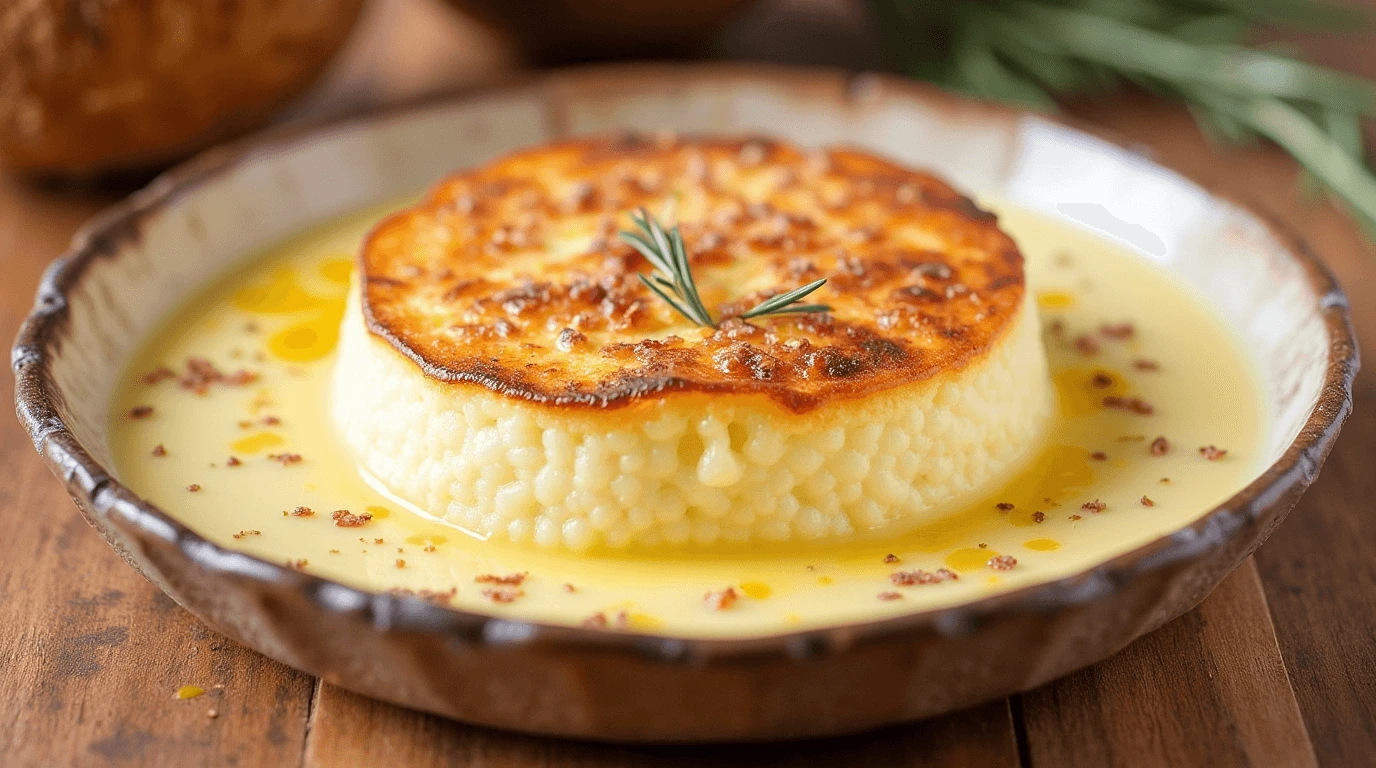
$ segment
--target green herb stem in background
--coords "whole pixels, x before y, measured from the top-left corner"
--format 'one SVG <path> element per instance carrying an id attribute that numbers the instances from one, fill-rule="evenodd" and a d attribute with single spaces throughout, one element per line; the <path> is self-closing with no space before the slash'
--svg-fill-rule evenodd
<path id="1" fill-rule="evenodd" d="M 1210 135 L 1238 143 L 1269 139 L 1296 158 L 1312 178 L 1348 206 L 1369 231 L 1376 232 L 1376 176 L 1365 162 L 1360 121 L 1376 114 L 1376 83 L 1246 43 L 1259 25 L 1359 30 L 1367 19 L 1358 11 L 1307 0 L 890 0 L 872 0 L 892 46 L 911 75 L 984 98 L 1049 111 L 1064 97 L 1101 94 L 1129 82 L 1185 102 Z"/>

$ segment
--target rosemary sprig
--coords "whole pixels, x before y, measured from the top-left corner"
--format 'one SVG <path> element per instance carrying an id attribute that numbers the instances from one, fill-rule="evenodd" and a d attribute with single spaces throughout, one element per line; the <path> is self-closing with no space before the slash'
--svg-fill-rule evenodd
<path id="1" fill-rule="evenodd" d="M 933 4 L 920 0 L 871 0 L 894 47 L 910 74 L 983 97 L 1053 111 L 1062 97 L 1099 94 L 1128 82 L 1185 102 L 1210 135 L 1230 142 L 1272 141 L 1297 159 L 1311 178 L 1344 202 L 1371 231 L 1376 231 L 1376 179 L 1363 154 L 1360 125 L 1362 118 L 1376 115 L 1376 83 L 1246 43 L 1259 25 L 1358 29 L 1367 21 L 1360 11 L 1313 0 L 952 0 Z"/>
<path id="2" fill-rule="evenodd" d="M 656 270 L 651 276 L 637 275 L 642 283 L 684 317 L 697 325 L 716 328 L 716 324 L 700 298 L 691 270 L 680 230 L 677 225 L 668 231 L 642 207 L 631 216 L 639 231 L 621 231 L 620 237 L 644 256 Z M 823 312 L 831 310 L 827 305 L 796 303 L 824 285 L 827 279 L 820 279 L 805 286 L 770 298 L 741 314 L 742 319 L 774 314 Z"/>

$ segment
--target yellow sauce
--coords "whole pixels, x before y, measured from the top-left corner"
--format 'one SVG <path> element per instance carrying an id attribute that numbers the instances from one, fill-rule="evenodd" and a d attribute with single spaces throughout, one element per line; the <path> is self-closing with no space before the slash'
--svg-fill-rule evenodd
<path id="1" fill-rule="evenodd" d="M 580 555 L 478 540 L 462 530 L 413 511 L 369 486 L 336 441 L 326 415 L 327 384 L 354 251 L 363 235 L 386 209 L 378 208 L 333 222 L 283 243 L 206 288 L 169 317 L 131 361 L 111 408 L 111 445 L 121 479 L 137 492 L 219 544 L 364 588 L 449 594 L 454 607 L 534 620 L 578 624 L 600 612 L 613 630 L 693 636 L 750 636 L 868 620 L 955 604 L 1075 573 L 1188 524 L 1257 475 L 1267 418 L 1255 375 L 1238 343 L 1208 309 L 1169 275 L 1138 257 L 1078 230 L 1015 209 L 1001 210 L 1002 220 L 1027 255 L 1030 285 L 1039 305 L 1062 412 L 1045 449 L 998 494 L 957 515 L 892 538 L 827 547 L 798 545 L 729 550 Z M 246 385 L 213 384 L 200 396 L 167 379 L 149 386 L 142 377 L 163 365 L 180 373 L 190 357 L 206 358 L 227 374 L 244 368 L 259 377 Z M 495 603 L 475 576 L 529 573 L 511 602 Z M 958 573 L 958 579 L 902 587 L 890 580 L 890 573 L 942 568 Z M 1153 415 L 1102 407 L 1106 396 L 1151 403 Z M 725 610 L 710 610 L 701 598 L 731 586 L 739 597 Z M 336 526 L 335 509 L 371 517 L 357 527 Z M 1100 326 L 1132 323 L 1131 339 L 1105 336 Z M 1206 444 L 1228 449 L 1223 461 L 1206 461 L 1197 451 Z M 1173 446 L 1164 456 L 1152 455 L 1151 442 L 1162 434 Z M 1095 337 L 1098 351 L 1090 356 L 1075 341 L 1084 334 Z M 1012 568 L 995 570 L 989 562 L 1000 555 L 1017 560 Z M 131 409 L 146 404 L 155 410 L 147 418 L 128 418 Z"/>

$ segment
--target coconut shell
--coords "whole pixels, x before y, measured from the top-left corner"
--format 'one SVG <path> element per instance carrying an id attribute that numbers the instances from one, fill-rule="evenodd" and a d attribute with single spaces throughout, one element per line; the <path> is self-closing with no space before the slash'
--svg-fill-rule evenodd
<path id="1" fill-rule="evenodd" d="M 262 125 L 280 107 L 315 81 L 353 28 L 364 0 L 10 0 L 0 3 L 0 164 L 30 174 L 76 177 L 143 171 L 165 165 L 204 147 Z"/>

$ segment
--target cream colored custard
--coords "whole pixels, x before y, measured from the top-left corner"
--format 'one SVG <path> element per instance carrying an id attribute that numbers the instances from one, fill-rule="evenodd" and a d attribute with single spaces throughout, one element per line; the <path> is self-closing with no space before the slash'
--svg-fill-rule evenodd
<path id="1" fill-rule="evenodd" d="M 170 315 L 133 358 L 111 405 L 111 441 L 119 475 L 128 486 L 214 542 L 362 588 L 407 591 L 453 607 L 533 620 L 688 636 L 749 636 L 870 620 L 965 602 L 1005 590 L 1070 575 L 1188 524 L 1257 476 L 1267 418 L 1257 378 L 1238 342 L 1201 301 L 1163 270 L 1092 235 L 1017 209 L 1001 209 L 1001 222 L 1025 254 L 1060 406 L 1047 448 L 1005 487 L 965 511 L 890 537 L 837 543 L 724 544 L 672 552 L 637 547 L 576 553 L 484 538 L 416 511 L 378 491 L 360 474 L 329 422 L 327 398 L 354 254 L 363 235 L 390 206 L 348 216 L 284 242 L 207 287 Z"/>

